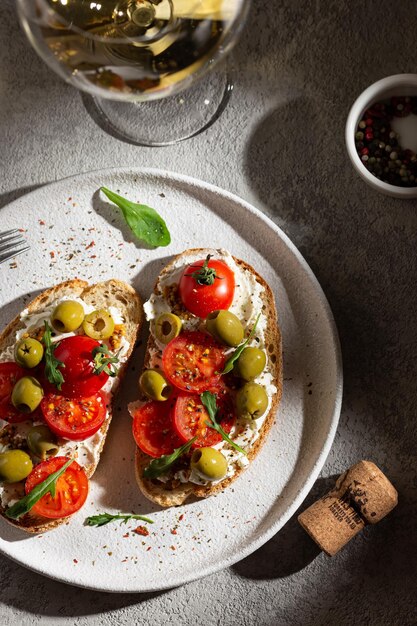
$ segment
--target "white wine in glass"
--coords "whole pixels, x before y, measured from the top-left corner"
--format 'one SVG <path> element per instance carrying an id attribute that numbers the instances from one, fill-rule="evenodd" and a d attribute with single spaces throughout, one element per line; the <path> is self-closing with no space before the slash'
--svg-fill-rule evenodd
<path id="1" fill-rule="evenodd" d="M 248 7 L 248 0 L 17 0 L 20 19 L 28 38 L 39 55 L 65 80 L 93 97 L 90 104 L 105 125 L 117 135 L 134 143 L 145 145 L 166 145 L 196 134 L 217 118 L 228 100 L 233 84 L 224 72 L 210 72 L 213 67 L 231 48 L 242 28 Z"/>

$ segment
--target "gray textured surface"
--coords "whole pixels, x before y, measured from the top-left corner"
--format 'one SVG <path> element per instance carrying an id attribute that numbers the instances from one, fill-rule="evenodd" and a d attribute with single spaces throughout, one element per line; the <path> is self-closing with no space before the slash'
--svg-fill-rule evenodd
<path id="1" fill-rule="evenodd" d="M 192 584 L 160 594 L 115 596 L 76 589 L 44 579 L 1 557 L 1 624 L 195 624 L 350 624 L 388 625 L 417 623 L 416 448 L 415 408 L 416 404 L 416 202 L 388 199 L 368 189 L 351 170 L 343 143 L 344 122 L 351 102 L 364 87 L 387 74 L 416 70 L 417 11 L 414 2 L 305 1 L 299 0 L 266 3 L 255 0 L 248 25 L 235 56 L 241 73 L 232 102 L 220 121 L 203 135 L 168 149 L 144 149 L 126 145 L 104 134 L 86 113 L 78 93 L 55 77 L 30 48 L 16 24 L 13 0 L 3 0 L 0 12 L 0 127 L 1 153 L 0 207 L 36 185 L 91 169 L 122 165 L 155 166 L 194 175 L 237 193 L 266 211 L 296 243 L 317 275 L 333 308 L 341 337 L 345 371 L 345 398 L 339 430 L 331 453 L 309 500 L 322 493 L 329 485 L 329 478 L 361 458 L 371 459 L 385 470 L 400 492 L 400 505 L 385 521 L 363 533 L 332 561 L 318 552 L 293 518 L 273 540 L 234 567 Z"/>

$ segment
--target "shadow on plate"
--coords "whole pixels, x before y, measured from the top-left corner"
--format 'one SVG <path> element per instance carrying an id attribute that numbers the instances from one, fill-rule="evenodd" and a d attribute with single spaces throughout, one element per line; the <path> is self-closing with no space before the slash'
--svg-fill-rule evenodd
<path id="1" fill-rule="evenodd" d="M 28 293 L 21 297 L 17 298 L 12 301 L 1 307 L 0 317 L 2 321 L 2 328 L 3 328 L 20 313 L 25 306 L 32 300 L 45 290 L 40 289 Z"/>
<path id="2" fill-rule="evenodd" d="M 23 187 L 6 192 L 0 195 L 0 209 L 4 207 L 8 204 L 29 193 L 47 184 L 48 184 L 46 181 L 45 183 L 39 184 Z M 21 227 L 24 227 L 23 221 L 23 217 Z"/>
<path id="3" fill-rule="evenodd" d="M 318 547 L 302 528 L 297 520 L 297 516 L 319 498 L 326 493 L 334 486 L 337 476 L 332 476 L 327 478 L 319 478 L 314 485 L 308 496 L 293 516 L 273 538 L 252 554 L 241 561 L 233 565 L 232 569 L 241 577 L 259 580 L 264 580 L 287 577 L 303 569 L 317 557 L 321 552 Z"/>

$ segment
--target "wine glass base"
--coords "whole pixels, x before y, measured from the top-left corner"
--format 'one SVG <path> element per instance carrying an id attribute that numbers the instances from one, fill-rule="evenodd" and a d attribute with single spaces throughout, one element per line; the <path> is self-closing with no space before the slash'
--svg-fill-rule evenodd
<path id="1" fill-rule="evenodd" d="M 89 114 L 100 127 L 112 136 L 134 145 L 159 147 L 171 145 L 195 136 L 209 128 L 220 116 L 229 101 L 233 88 L 232 72 L 217 67 L 216 71 L 210 72 L 198 82 L 180 93 L 158 100 L 143 102 L 125 102 L 99 98 L 86 93 L 82 94 L 84 104 Z"/>

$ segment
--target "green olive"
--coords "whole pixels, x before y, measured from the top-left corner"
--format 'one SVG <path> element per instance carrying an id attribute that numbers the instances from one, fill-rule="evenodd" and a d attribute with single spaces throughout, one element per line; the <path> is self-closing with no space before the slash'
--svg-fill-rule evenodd
<path id="1" fill-rule="evenodd" d="M 264 369 L 266 362 L 266 357 L 265 352 L 255 347 L 247 347 L 242 352 L 235 365 L 235 370 L 238 376 L 247 381 L 251 381 L 261 374 Z"/>
<path id="2" fill-rule="evenodd" d="M 181 330 L 182 324 L 181 319 L 174 314 L 170 313 L 162 313 L 157 319 L 155 325 L 155 333 L 157 340 L 164 344 L 168 344 L 171 340 L 178 336 Z"/>
<path id="3" fill-rule="evenodd" d="M 206 324 L 208 332 L 221 342 L 229 346 L 236 346 L 241 343 L 244 335 L 244 329 L 239 319 L 232 312 L 225 310 L 213 311 L 208 315 Z"/>
<path id="4" fill-rule="evenodd" d="M 20 481 L 26 478 L 31 472 L 33 468 L 32 460 L 25 451 L 15 449 L 17 450 L 7 450 L 0 454 L 0 480 L 7 483 L 12 483 Z"/>
<path id="5" fill-rule="evenodd" d="M 268 405 L 268 397 L 264 387 L 254 382 L 248 382 L 237 392 L 236 401 L 237 413 L 239 417 L 252 420 L 261 417 L 267 409 Z"/>
<path id="6" fill-rule="evenodd" d="M 191 468 L 202 478 L 209 481 L 220 480 L 226 476 L 228 464 L 226 459 L 220 451 L 210 447 L 202 447 L 204 448 L 195 449 L 191 458 Z"/>
<path id="7" fill-rule="evenodd" d="M 56 455 L 59 449 L 55 437 L 51 432 L 46 425 L 38 425 L 33 427 L 28 431 L 27 438 L 27 444 L 32 453 L 44 461 L 48 457 Z"/>
<path id="8" fill-rule="evenodd" d="M 31 338 L 27 338 L 18 342 L 15 348 L 15 361 L 21 366 L 27 368 L 35 368 L 42 360 L 44 351 L 42 343 L 35 339 Z"/>
<path id="9" fill-rule="evenodd" d="M 58 304 L 52 314 L 51 321 L 54 328 L 60 333 L 72 332 L 78 329 L 84 321 L 84 310 L 82 304 L 73 300 L 65 300 Z"/>
<path id="10" fill-rule="evenodd" d="M 109 312 L 103 309 L 100 309 L 86 315 L 82 324 L 85 334 L 90 337 L 97 340 L 101 340 L 109 338 L 114 333 L 115 324 L 113 319 Z"/>
<path id="11" fill-rule="evenodd" d="M 43 390 L 39 382 L 34 377 L 25 376 L 18 380 L 14 386 L 11 397 L 12 403 L 21 413 L 31 413 L 38 407 L 43 397 Z"/>
<path id="12" fill-rule="evenodd" d="M 156 370 L 145 370 L 140 377 L 139 384 L 143 392 L 150 398 L 154 400 L 163 401 L 167 400 L 171 394 L 172 388 L 161 373 Z"/>

